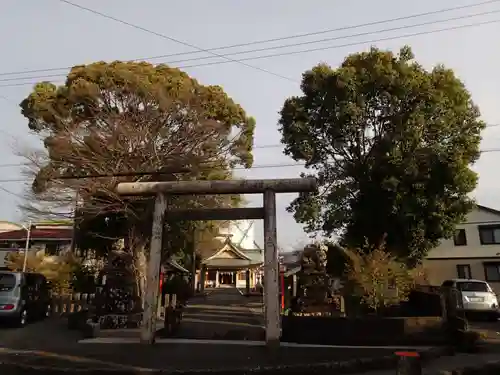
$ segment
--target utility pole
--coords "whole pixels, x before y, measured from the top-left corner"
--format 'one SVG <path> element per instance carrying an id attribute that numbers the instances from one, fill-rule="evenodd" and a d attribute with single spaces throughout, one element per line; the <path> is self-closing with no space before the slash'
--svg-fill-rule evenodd
<path id="1" fill-rule="evenodd" d="M 27 232 L 25 248 L 24 256 L 23 267 L 22 271 L 25 272 L 26 272 L 27 263 L 29 247 L 30 243 L 30 239 L 31 235 L 32 224 L 31 219 L 27 228 L 25 228 Z"/>

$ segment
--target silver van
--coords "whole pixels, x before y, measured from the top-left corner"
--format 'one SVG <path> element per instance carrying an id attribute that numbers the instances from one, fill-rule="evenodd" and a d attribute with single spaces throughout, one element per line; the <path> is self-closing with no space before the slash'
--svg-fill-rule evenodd
<path id="1" fill-rule="evenodd" d="M 48 315 L 50 308 L 50 293 L 49 286 L 46 279 L 43 275 L 35 273 L 12 272 L 8 271 L 0 271 L 0 322 L 5 322 L 19 327 L 23 327 L 31 320 L 41 319 Z"/>
<path id="2" fill-rule="evenodd" d="M 443 282 L 442 286 L 454 288 L 460 291 L 462 296 L 463 308 L 465 312 L 478 313 L 485 315 L 490 319 L 495 321 L 500 317 L 498 300 L 496 295 L 488 283 L 484 281 L 472 279 L 452 279 Z"/>

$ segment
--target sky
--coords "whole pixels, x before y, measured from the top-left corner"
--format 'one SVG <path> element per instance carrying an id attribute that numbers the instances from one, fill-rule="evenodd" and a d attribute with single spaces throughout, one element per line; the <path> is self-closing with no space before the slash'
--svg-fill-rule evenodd
<path id="1" fill-rule="evenodd" d="M 12 149 L 39 145 L 39 140 L 28 133 L 27 122 L 20 113 L 18 103 L 28 95 L 34 83 L 41 80 L 62 81 L 68 69 L 51 70 L 99 61 L 145 59 L 154 63 L 168 63 L 180 67 L 202 84 L 219 85 L 257 121 L 254 154 L 256 166 L 294 164 L 293 160 L 283 154 L 277 129 L 278 113 L 287 97 L 300 94 L 299 82 L 303 72 L 322 62 L 335 67 L 349 54 L 368 50 L 371 46 L 398 51 L 405 43 L 411 46 L 419 62 L 427 68 L 442 64 L 453 69 L 464 82 L 481 110 L 483 120 L 490 125 L 500 124 L 500 76 L 496 73 L 500 63 L 500 52 L 497 47 L 500 33 L 500 1 L 459 10 L 392 22 L 372 23 L 449 8 L 484 3 L 484 0 L 420 0 L 339 1 L 335 0 L 255 0 L 251 1 L 217 0 L 208 1 L 196 0 L 171 1 L 157 0 L 74 0 L 75 3 L 154 32 L 149 33 L 69 5 L 60 0 L 2 0 L 0 23 L 2 58 L 0 62 L 0 132 L 2 143 L 0 150 L 0 203 L 2 208 L 0 220 L 25 221 L 18 207 L 23 190 L 27 188 L 28 181 L 10 181 L 23 179 L 19 167 L 7 165 L 23 162 Z M 500 209 L 500 176 L 497 171 L 500 152 L 484 152 L 474 168 L 480 175 L 479 185 L 474 194 L 480 204 Z M 282 194 L 277 198 L 279 248 L 290 250 L 307 243 L 307 236 L 286 209 L 295 194 Z M 303 169 L 298 165 L 237 171 L 239 176 L 250 178 L 297 178 Z M 261 58 L 236 63 L 199 51 L 210 48 L 266 40 L 280 38 L 275 42 L 215 51 L 219 54 L 258 50 L 229 56 L 232 60 L 254 57 Z M 483 133 L 482 150 L 500 149 L 500 126 L 490 126 Z M 294 35 L 348 27 L 367 23 L 373 25 L 297 38 L 288 38 Z M 262 223 L 256 221 L 256 241 L 262 243 Z M 249 196 L 249 206 L 262 205 L 261 196 Z M 160 34 L 200 48 L 196 49 L 154 34 Z M 196 53 L 151 59 L 147 57 L 194 52 Z M 283 45 L 303 43 L 284 49 Z M 13 72 L 27 72 L 22 74 L 5 74 Z M 331 40 L 314 43 L 322 38 Z"/>

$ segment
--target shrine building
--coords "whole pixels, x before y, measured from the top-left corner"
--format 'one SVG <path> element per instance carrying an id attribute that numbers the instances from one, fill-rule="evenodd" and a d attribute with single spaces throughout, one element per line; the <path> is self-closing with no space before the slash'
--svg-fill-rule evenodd
<path id="1" fill-rule="evenodd" d="M 231 221 L 227 228 L 220 230 L 221 246 L 217 249 L 213 249 L 209 252 L 201 250 L 197 253 L 202 255 L 201 266 L 201 270 L 197 272 L 196 279 L 197 284 L 201 290 L 207 287 L 234 287 L 248 291 L 254 288 L 262 280 L 262 268 L 264 260 L 264 255 L 263 251 L 256 243 L 254 239 L 254 222 L 250 220 Z"/>

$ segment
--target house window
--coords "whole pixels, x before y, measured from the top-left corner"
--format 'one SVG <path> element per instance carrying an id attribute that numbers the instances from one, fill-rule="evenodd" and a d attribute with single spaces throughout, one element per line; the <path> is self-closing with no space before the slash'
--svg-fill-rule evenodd
<path id="1" fill-rule="evenodd" d="M 246 272 L 239 272 L 238 275 L 238 280 L 242 281 L 245 280 L 246 280 Z"/>
<path id="2" fill-rule="evenodd" d="M 465 229 L 458 229 L 455 231 L 454 238 L 454 245 L 457 246 L 466 246 L 467 244 L 466 232 Z"/>
<path id="3" fill-rule="evenodd" d="M 500 226 L 496 225 L 497 226 L 480 226 L 478 227 L 481 245 L 497 244 L 500 244 Z"/>
<path id="4" fill-rule="evenodd" d="M 456 266 L 457 270 L 457 274 L 458 278 L 463 279 L 470 279 L 472 278 L 471 273 L 471 268 L 469 264 L 460 264 Z"/>
<path id="5" fill-rule="evenodd" d="M 486 281 L 495 282 L 500 282 L 500 262 L 492 262 L 490 263 L 484 263 L 485 277 Z"/>

